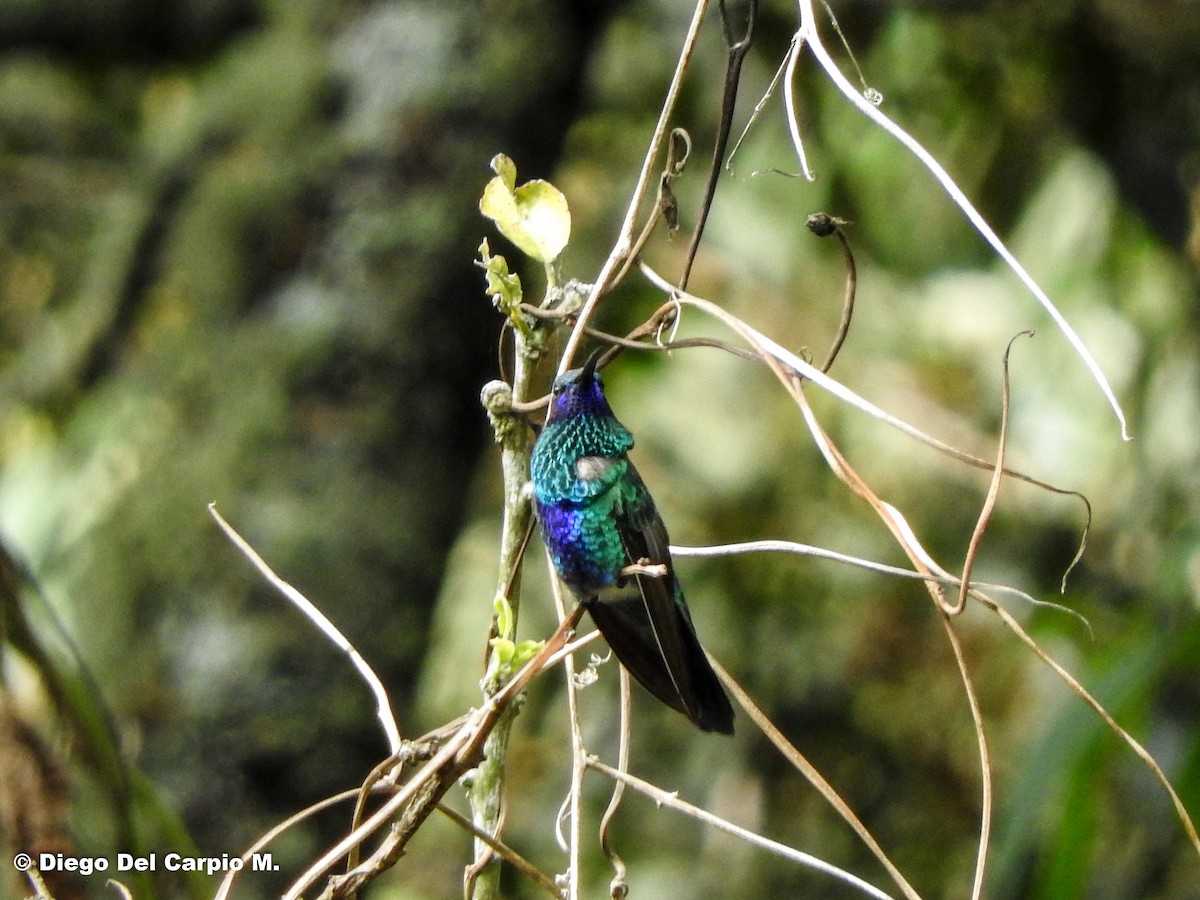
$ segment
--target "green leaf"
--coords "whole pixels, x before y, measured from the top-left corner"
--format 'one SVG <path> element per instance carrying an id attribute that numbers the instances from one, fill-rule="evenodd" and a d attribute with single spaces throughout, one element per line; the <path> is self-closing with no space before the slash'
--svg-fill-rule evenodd
<path id="1" fill-rule="evenodd" d="M 489 641 L 492 651 L 488 667 L 488 677 L 499 676 L 503 681 L 541 650 L 545 642 L 541 641 L 524 640 L 519 643 L 513 642 L 513 633 L 515 629 L 513 611 L 509 602 L 501 593 L 494 598 L 495 627 L 497 636 Z"/>
<path id="2" fill-rule="evenodd" d="M 498 594 L 494 601 L 494 611 L 496 622 L 496 630 L 498 637 L 511 643 L 514 628 L 512 607 L 507 599 L 502 594 Z"/>
<path id="3" fill-rule="evenodd" d="M 497 175 L 509 192 L 514 191 L 516 186 L 516 167 L 514 162 L 504 154 L 500 153 L 495 155 L 490 162 L 490 166 Z"/>
<path id="4" fill-rule="evenodd" d="M 545 645 L 545 641 L 523 640 L 515 646 L 511 664 L 514 668 L 518 668 L 534 657 Z"/>
<path id="5" fill-rule="evenodd" d="M 501 672 L 507 673 L 511 668 L 517 649 L 513 641 L 505 638 L 493 638 L 490 642 L 493 649 L 492 667 Z"/>
<path id="6" fill-rule="evenodd" d="M 523 299 L 523 292 L 519 275 L 510 272 L 505 257 L 498 255 L 492 257 L 488 243 L 485 238 L 479 248 L 480 260 L 479 264 L 485 271 L 487 282 L 487 291 L 498 309 L 511 316 Z"/>
<path id="7" fill-rule="evenodd" d="M 480 256 L 478 263 L 484 270 L 487 281 L 487 292 L 492 298 L 494 306 L 509 319 L 527 341 L 531 340 L 533 335 L 530 323 L 522 313 L 520 307 L 523 297 L 522 285 L 518 275 L 510 272 L 505 257 L 498 255 L 492 257 L 486 237 L 478 248 Z"/>
<path id="8" fill-rule="evenodd" d="M 497 174 L 485 187 L 480 203 L 480 212 L 494 221 L 501 233 L 531 258 L 547 264 L 557 259 L 569 240 L 571 223 L 568 205 L 564 195 L 550 183 L 542 180 L 533 180 L 516 187 L 516 168 L 512 160 L 502 154 L 498 154 L 491 160 L 491 167 Z"/>

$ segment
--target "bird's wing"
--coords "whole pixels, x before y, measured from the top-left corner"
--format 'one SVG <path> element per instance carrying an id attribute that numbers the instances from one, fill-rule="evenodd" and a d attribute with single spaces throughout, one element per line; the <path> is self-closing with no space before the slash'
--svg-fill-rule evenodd
<path id="1" fill-rule="evenodd" d="M 621 482 L 621 494 L 614 506 L 616 524 L 628 563 L 666 566 L 665 575 L 633 574 L 637 591 L 592 604 L 591 615 L 624 666 L 658 699 L 684 714 L 704 730 L 732 733 L 732 708 L 700 644 L 673 571 L 666 528 L 635 467 L 626 461 L 628 468 Z"/>

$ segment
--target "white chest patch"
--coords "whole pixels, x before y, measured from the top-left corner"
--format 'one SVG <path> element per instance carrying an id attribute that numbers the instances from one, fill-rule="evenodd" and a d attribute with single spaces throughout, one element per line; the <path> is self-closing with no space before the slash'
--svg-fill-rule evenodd
<path id="1" fill-rule="evenodd" d="M 576 475 L 580 480 L 589 481 L 599 479 L 615 464 L 615 460 L 606 457 L 596 456 L 585 456 L 578 459 L 575 464 Z"/>

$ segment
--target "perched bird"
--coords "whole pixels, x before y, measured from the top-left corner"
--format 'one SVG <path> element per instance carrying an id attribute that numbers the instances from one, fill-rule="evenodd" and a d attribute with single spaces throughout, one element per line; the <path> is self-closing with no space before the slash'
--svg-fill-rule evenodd
<path id="1" fill-rule="evenodd" d="M 733 710 L 699 642 L 672 565 L 666 528 L 645 485 L 626 454 L 635 442 L 630 432 L 616 419 L 607 401 L 593 355 L 583 367 L 569 371 L 555 380 L 545 426 L 532 450 L 531 471 L 537 512 L 543 537 L 561 579 L 585 607 L 622 665 L 655 697 L 686 716 L 701 730 L 733 734 Z M 650 574 L 652 566 L 662 567 L 657 574 Z"/>

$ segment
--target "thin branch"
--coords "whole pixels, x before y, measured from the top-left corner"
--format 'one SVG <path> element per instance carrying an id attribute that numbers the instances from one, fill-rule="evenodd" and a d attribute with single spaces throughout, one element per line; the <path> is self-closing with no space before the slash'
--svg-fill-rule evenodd
<path id="1" fill-rule="evenodd" d="M 567 693 L 569 722 L 571 731 L 572 762 L 570 787 L 564 806 L 570 818 L 570 836 L 567 844 L 568 862 L 566 893 L 567 900 L 579 900 L 580 892 L 582 829 L 582 782 L 586 753 L 579 713 L 576 672 L 573 655 L 567 653 L 563 659 Z M 556 574 L 550 554 L 546 548 L 547 569 L 550 574 L 552 595 L 559 618 L 564 621 L 568 615 L 561 581 Z M 577 603 L 573 614 L 576 620 L 581 616 L 584 607 Z"/>
<path id="2" fill-rule="evenodd" d="M 673 128 L 667 143 L 667 154 L 657 185 L 655 202 L 636 240 L 628 251 L 620 268 L 610 281 L 614 285 L 621 283 L 641 253 L 660 221 L 666 220 L 669 233 L 673 234 L 678 228 L 678 202 L 670 186 L 671 182 L 682 173 L 691 151 L 691 139 L 685 129 Z"/>
<path id="3" fill-rule="evenodd" d="M 761 362 L 761 356 L 721 340 L 709 337 L 697 337 L 658 342 L 652 342 L 638 339 L 652 336 L 657 329 L 663 310 L 672 305 L 668 304 L 663 306 L 644 323 L 624 337 L 616 335 L 588 326 L 584 330 L 588 336 L 622 349 L 658 352 L 669 352 L 677 349 L 701 347 L 717 348 L 752 362 Z M 522 309 L 535 317 L 550 319 L 573 319 L 577 313 L 541 309 L 522 303 Z M 514 403 L 514 408 L 522 412 L 530 412 L 546 405 L 548 398 L 543 397 L 523 404 Z M 596 368 L 603 369 L 612 361 L 611 350 L 602 359 Z"/>
<path id="4" fill-rule="evenodd" d="M 678 283 L 679 288 L 686 288 L 713 201 L 726 149 L 729 141 L 743 62 L 752 44 L 753 32 L 758 10 L 758 0 L 749 0 L 745 30 L 740 38 L 735 39 L 725 0 L 719 0 L 719 8 L 727 52 L 727 61 L 722 102 L 719 114 L 718 128 L 700 210 L 685 256 L 685 260 Z"/>
<path id="5" fill-rule="evenodd" d="M 598 630 L 594 630 L 564 645 L 558 652 L 546 660 L 546 668 L 551 668 L 564 660 L 572 654 L 581 650 L 590 644 L 600 640 L 602 636 Z"/>
<path id="6" fill-rule="evenodd" d="M 785 370 L 773 351 L 764 358 L 798 405 L 812 436 L 832 470 L 853 492 L 868 502 L 880 517 L 918 570 L 930 571 L 925 562 L 929 557 L 906 524 L 901 528 L 898 512 L 879 498 L 848 463 L 817 422 L 802 388 L 801 380 L 794 370 Z M 767 343 L 779 347 L 741 321 L 705 300 L 701 305 L 743 335 L 753 345 L 765 350 Z M 988 816 L 980 836 L 986 841 L 990 818 L 990 775 L 985 768 L 984 807 Z M 948 607 L 944 593 L 937 582 L 927 581 L 926 585 L 935 603 L 944 610 Z M 964 663 L 960 669 L 972 709 L 976 709 L 974 695 Z M 986 742 L 981 726 L 977 724 L 976 730 L 981 750 L 981 765 L 987 766 Z M 763 717 L 763 722 L 754 721 L 766 732 L 774 727 Z M 985 859 L 986 845 L 981 845 L 980 866 Z M 805 375 L 816 370 L 804 363 Z M 802 769 L 806 776 L 811 778 L 806 769 Z M 948 633 L 955 642 L 951 628 Z M 863 840 L 871 838 L 867 832 Z M 808 770 L 813 768 L 803 761 Z M 813 775 L 820 778 L 814 768 Z M 698 298 L 689 298 L 690 303 Z M 829 381 L 822 372 L 821 377 Z"/>
<path id="7" fill-rule="evenodd" d="M 434 809 L 445 793 L 479 759 L 484 742 L 506 709 L 531 681 L 548 667 L 548 662 L 565 645 L 583 610 L 577 610 L 564 621 L 541 649 L 502 689 L 464 719 L 462 725 L 418 772 L 363 823 L 341 839 L 306 870 L 284 894 L 285 900 L 296 900 L 353 848 L 388 823 L 392 823 L 387 838 L 368 860 L 351 872 L 331 879 L 321 897 L 342 897 L 353 892 L 395 862 L 404 851 L 407 842 Z"/>
<path id="8" fill-rule="evenodd" d="M 715 303 L 687 292 L 679 292 L 661 275 L 643 263 L 640 268 L 648 280 L 673 297 L 672 304 L 690 305 L 699 308 L 725 324 L 757 351 L 755 358 L 763 362 L 786 384 L 789 372 L 795 373 L 807 381 L 811 381 L 838 398 L 945 455 L 969 465 L 991 471 L 995 463 L 964 452 L 923 432 L 914 426 L 888 413 L 841 383 L 830 377 L 797 354 L 793 353 Z M 1004 475 L 1060 495 L 1073 496 L 1084 504 L 1086 515 L 1084 537 L 1090 528 L 1092 515 L 1091 504 L 1083 494 L 1047 483 L 1016 470 L 1005 468 Z M 1068 573 L 1081 556 L 1081 548 L 1068 569 Z"/>
<path id="9" fill-rule="evenodd" d="M 581 310 L 576 325 L 568 339 L 560 361 L 559 375 L 567 370 L 582 338 L 583 330 L 593 314 L 600 299 L 609 287 L 613 274 L 620 269 L 628 256 L 636 218 L 649 187 L 650 176 L 662 145 L 681 90 L 684 77 L 693 55 L 709 0 L 697 0 L 690 25 L 640 172 L 636 186 L 617 240 Z"/>
<path id="10" fill-rule="evenodd" d="M 821 558 L 892 576 L 936 583 L 958 588 L 962 580 L 951 574 L 897 567 L 850 555 L 814 545 L 782 540 L 756 540 L 700 547 L 673 545 L 669 548 L 673 558 L 703 558 L 763 552 L 784 553 Z M 1010 594 L 1034 607 L 1045 608 L 1072 616 L 1080 622 L 1091 637 L 1092 629 L 1088 619 L 1076 610 L 1055 602 L 1042 600 L 1012 586 L 988 582 L 973 582 L 971 593 L 974 597 L 976 589 Z"/>
<path id="11" fill-rule="evenodd" d="M 217 511 L 215 501 L 208 504 L 209 512 L 222 530 L 231 541 L 267 580 L 272 585 L 317 627 L 336 646 L 345 653 L 375 696 L 377 714 L 385 733 L 390 751 L 393 755 L 400 752 L 402 737 L 394 716 L 386 690 L 382 683 L 358 651 L 321 611 L 296 589 L 277 575 L 263 559 Z"/>
<path id="12" fill-rule="evenodd" d="M 802 139 L 796 110 L 797 106 L 794 94 L 795 73 L 806 37 L 801 29 L 794 35 L 787 54 L 783 79 L 785 114 L 791 139 L 800 164 L 802 174 L 809 181 L 815 181 L 816 176 L 809 167 Z"/>
<path id="13" fill-rule="evenodd" d="M 853 314 L 857 285 L 857 268 L 852 250 L 842 227 L 847 224 L 845 220 L 822 213 L 807 216 L 806 227 L 815 235 L 819 237 L 834 235 L 838 238 L 843 254 L 846 276 L 841 319 L 831 347 L 819 370 L 827 374 L 847 337 Z"/>
<path id="14" fill-rule="evenodd" d="M 398 779 L 402 768 L 402 764 L 397 765 L 398 756 L 392 756 L 379 762 L 368 774 L 359 789 L 351 820 L 351 829 L 358 827 L 366 814 L 367 804 L 372 791 L 390 771 L 389 779 Z M 352 870 L 358 866 L 360 861 L 360 845 L 352 847 L 346 858 L 346 870 Z"/>
<path id="15" fill-rule="evenodd" d="M 976 459 L 924 433 L 905 422 L 885 412 L 758 331 L 741 319 L 708 300 L 675 289 L 644 263 L 641 268 L 651 281 L 672 294 L 674 302 L 694 306 L 723 322 L 757 351 L 761 358 L 795 399 L 817 445 L 833 470 L 858 494 L 870 502 L 901 544 L 908 549 L 918 571 L 948 577 L 924 550 L 900 512 L 878 498 L 857 476 L 820 429 L 800 387 L 799 378 L 812 381 L 836 396 L 939 451 L 966 462 L 972 462 Z M 1067 492 L 1004 467 L 1002 473 L 1058 493 L 1069 493 L 1084 500 L 1090 525 L 1091 507 L 1086 498 L 1076 492 Z M 936 581 L 928 581 L 942 605 L 948 605 Z"/>
<path id="16" fill-rule="evenodd" d="M 834 473 L 856 494 L 868 502 L 891 532 L 918 571 L 945 573 L 931 559 L 897 510 L 880 499 L 848 463 L 817 422 L 798 378 L 793 376 L 786 384 L 802 413 L 811 434 Z M 988 749 L 980 712 L 968 668 L 955 632 L 945 614 L 947 603 L 944 592 L 936 581 L 927 580 L 925 584 L 934 603 L 943 614 L 943 621 L 955 655 L 961 679 L 970 707 L 977 737 L 983 786 L 983 796 L 980 838 L 975 881 L 976 900 L 981 892 L 990 830 L 991 806 L 991 778 Z"/>
<path id="17" fill-rule="evenodd" d="M 970 578 L 977 552 L 996 504 L 1003 476 L 1005 455 L 1008 433 L 1010 401 L 1009 357 L 1015 337 L 1007 345 L 1003 356 L 1002 373 L 1001 422 L 999 431 L 997 455 L 994 471 L 985 500 L 967 549 L 957 603 L 947 612 L 953 615 L 960 614 L 965 605 L 970 585 Z M 1033 331 L 1027 330 L 1016 335 L 1032 337 Z"/>
<path id="18" fill-rule="evenodd" d="M 1103 371 L 1082 340 L 1058 310 L 1045 292 L 1010 251 L 937 159 L 914 138 L 882 112 L 853 86 L 840 70 L 821 41 L 811 0 L 797 0 L 802 23 L 793 39 L 793 54 L 797 54 L 801 45 L 807 41 L 813 55 L 840 92 L 864 115 L 907 148 L 934 177 L 986 242 L 1025 286 L 1049 315 L 1082 360 L 1105 397 L 1119 422 L 1123 440 L 1130 439 L 1125 415 Z M 789 126 L 794 121 L 789 97 Z M 794 142 L 800 140 L 797 131 L 793 135 Z"/>
<path id="19" fill-rule="evenodd" d="M 624 897 L 628 894 L 627 869 L 622 859 L 610 842 L 610 828 L 624 795 L 625 782 L 618 780 L 615 784 L 609 803 L 601 819 L 599 834 L 602 851 L 615 872 L 610 880 L 610 897 Z M 631 676 L 623 666 L 618 666 L 620 687 L 620 736 L 617 769 L 622 772 L 628 772 L 632 729 L 632 701 Z"/>
<path id="20" fill-rule="evenodd" d="M 780 363 L 840 395 L 852 393 L 731 314 L 708 302 L 685 294 L 676 294 L 676 300 L 698 306 L 723 321 L 766 355 L 766 362 L 792 393 L 819 448 L 835 472 L 858 494 L 869 500 L 919 571 L 950 578 L 923 548 L 899 511 L 874 495 L 848 465 L 820 428 L 798 384 L 792 384 L 787 372 L 780 368 Z M 1008 612 L 981 593 L 972 592 L 999 616 L 1029 646 L 1126 742 L 1168 792 L 1189 840 L 1200 854 L 1200 838 L 1186 809 L 1159 766 L 1142 746 L 1113 720 L 1110 714 L 1063 668 L 1046 655 Z M 944 608 L 948 605 L 940 592 L 933 597 Z M 931 589 L 938 588 L 936 580 L 927 580 Z M 911 426 L 901 425 L 906 432 Z"/>
<path id="21" fill-rule="evenodd" d="M 473 822 L 452 808 L 440 802 L 436 809 L 479 841 L 485 844 L 495 853 L 535 883 L 556 900 L 560 900 L 561 894 L 555 882 L 534 864 L 506 844 L 485 831 L 476 827 Z"/>
<path id="22" fill-rule="evenodd" d="M 882 102 L 882 95 L 868 85 L 867 81 L 850 45 L 845 36 L 827 0 L 820 0 L 831 25 L 857 74 L 863 95 L 869 100 L 876 105 Z"/>
<path id="23" fill-rule="evenodd" d="M 1200 855 L 1200 836 L 1186 807 L 1160 767 L 1148 751 L 1135 738 L 1119 725 L 1107 710 L 1062 666 L 1046 653 L 1010 613 L 984 596 L 978 598 L 998 615 L 1007 627 L 1068 685 L 1070 689 L 1094 711 L 1105 723 L 1134 753 L 1166 791 L 1188 839 L 1195 851 Z"/>
<path id="24" fill-rule="evenodd" d="M 753 125 L 773 95 L 776 88 L 781 80 L 789 69 L 792 58 L 790 51 L 780 63 L 762 96 L 753 108 L 743 129 L 728 156 L 724 169 L 731 174 L 733 173 L 732 162 Z"/>
<path id="25" fill-rule="evenodd" d="M 256 840 L 241 856 L 243 864 L 249 863 L 255 854 L 259 853 L 279 836 L 298 824 L 319 813 L 340 803 L 347 802 L 358 797 L 361 789 L 354 788 L 323 799 L 288 817 L 271 828 Z M 214 896 L 214 900 L 226 900 L 236 880 L 245 867 L 227 872 Z"/>
<path id="26" fill-rule="evenodd" d="M 863 823 L 819 771 L 778 729 L 732 676 L 710 654 L 709 661 L 725 686 L 754 723 L 791 765 L 799 771 L 855 832 L 892 878 L 908 900 L 920 900 L 919 895 L 893 863 Z"/>
<path id="27" fill-rule="evenodd" d="M 623 578 L 640 575 L 649 577 L 660 578 L 667 577 L 669 570 L 666 564 L 645 562 L 640 561 L 625 566 L 620 570 L 619 575 Z"/>
<path id="28" fill-rule="evenodd" d="M 894 900 L 891 896 L 852 874 L 819 858 L 762 836 L 736 825 L 701 808 L 680 799 L 676 793 L 665 791 L 635 776 L 609 766 L 594 756 L 588 758 L 588 767 L 608 776 L 619 783 L 628 785 L 653 800 L 656 804 L 680 811 L 704 823 L 789 860 L 832 876 L 878 900 Z"/>
<path id="29" fill-rule="evenodd" d="M 419 740 L 406 742 L 400 754 L 391 756 L 379 762 L 368 774 L 360 786 L 351 821 L 351 829 L 358 828 L 366 814 L 367 804 L 370 797 L 395 787 L 406 765 L 431 759 L 449 736 L 453 735 L 467 719 L 461 716 L 422 736 Z M 356 869 L 360 861 L 360 845 L 355 845 L 346 856 L 346 867 L 348 871 Z"/>
<path id="30" fill-rule="evenodd" d="M 45 884 L 40 872 L 36 866 L 29 866 L 24 872 L 25 877 L 29 881 L 35 892 L 33 896 L 37 900 L 53 900 L 53 897 Z"/>
<path id="31" fill-rule="evenodd" d="M 976 736 L 981 773 L 981 804 L 979 841 L 977 846 L 976 865 L 971 900 L 979 900 L 982 896 L 990 838 L 993 801 L 993 792 L 989 750 L 981 711 L 965 655 L 950 615 L 943 609 L 941 620 L 954 654 L 956 664 L 968 703 Z"/>
<path id="32" fill-rule="evenodd" d="M 954 448 L 927 435 L 915 427 L 890 414 L 824 373 L 798 355 L 786 349 L 742 320 L 711 301 L 686 292 L 678 291 L 657 272 L 643 264 L 641 270 L 653 283 L 671 295 L 676 302 L 697 307 L 725 324 L 759 352 L 760 356 L 785 384 L 792 373 L 815 383 L 833 395 L 877 419 L 934 448 L 955 456 L 966 456 Z M 990 469 L 992 464 L 984 463 Z"/>

